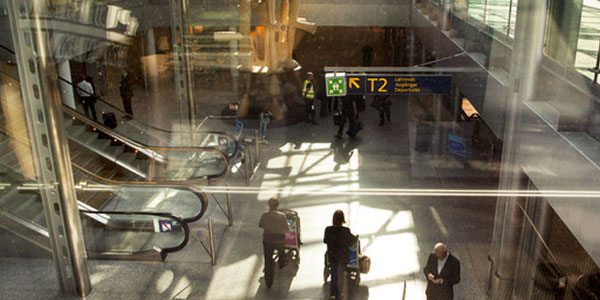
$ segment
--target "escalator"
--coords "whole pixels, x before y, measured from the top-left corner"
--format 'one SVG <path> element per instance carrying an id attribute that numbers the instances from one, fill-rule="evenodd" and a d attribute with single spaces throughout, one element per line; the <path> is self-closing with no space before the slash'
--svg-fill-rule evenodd
<path id="1" fill-rule="evenodd" d="M 103 98 L 93 95 L 96 99 L 96 108 L 101 120 L 104 115 L 113 114 L 117 122 L 116 126 L 109 127 L 95 120 L 88 118 L 83 112 L 63 104 L 65 130 L 67 134 L 72 161 L 79 165 L 104 178 L 122 181 L 201 181 L 216 182 L 226 177 L 233 162 L 241 160 L 243 155 L 239 141 L 230 134 L 222 132 L 206 131 L 186 131 L 166 130 L 147 124 L 118 108 Z M 16 86 L 20 86 L 16 65 L 4 64 L 1 76 Z M 13 56 L 12 61 L 16 61 L 12 50 L 0 44 L 0 50 Z M 60 82 L 77 90 L 75 85 L 67 79 L 59 77 Z"/>
<path id="2" fill-rule="evenodd" d="M 90 258 L 105 259 L 164 260 L 167 253 L 183 249 L 189 238 L 188 223 L 199 220 L 205 213 L 208 205 L 206 195 L 196 187 L 182 183 L 178 185 L 141 185 L 137 182 L 124 182 L 118 185 L 103 182 L 101 177 L 91 174 L 87 170 L 74 166 L 74 174 L 78 204 L 80 210 L 86 247 Z M 13 151 L 9 151 L 0 162 L 0 226 L 43 249 L 50 250 L 47 227 L 38 183 L 23 176 Z M 3 153 L 15 143 L 9 143 L 10 137 L 0 130 L 0 147 Z"/>
<path id="3" fill-rule="evenodd" d="M 132 118 L 121 120 L 117 128 L 109 128 L 90 119 L 78 111 L 65 107 L 65 129 L 67 133 L 77 197 L 81 216 L 86 247 L 89 257 L 103 259 L 164 260 L 167 253 L 180 250 L 187 244 L 189 237 L 188 223 L 199 220 L 207 210 L 208 202 L 206 196 L 194 183 L 222 180 L 229 170 L 229 161 L 239 155 L 238 142 L 229 134 L 210 132 L 171 132 L 154 128 Z M 40 192 L 40 185 L 27 169 L 34 165 L 26 126 L 11 126 L 2 106 L 0 110 L 0 226 L 43 249 L 50 250 L 49 237 Z M 16 69 L 3 64 L 1 81 L 19 91 Z M 124 114 L 106 102 L 108 108 L 98 110 Z M 10 114 L 24 116 L 23 110 L 15 112 L 20 107 L 12 107 Z M 171 146 L 176 138 L 186 142 L 175 143 L 176 147 Z M 106 103 L 100 98 L 98 103 Z"/>

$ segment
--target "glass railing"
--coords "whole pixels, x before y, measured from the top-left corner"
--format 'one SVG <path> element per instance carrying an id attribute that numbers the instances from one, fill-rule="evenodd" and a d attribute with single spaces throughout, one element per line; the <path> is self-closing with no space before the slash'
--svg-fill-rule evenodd
<path id="1" fill-rule="evenodd" d="M 163 260 L 167 253 L 181 250 L 189 241 L 189 229 L 187 225 L 182 219 L 167 213 L 133 212 L 124 212 L 118 211 L 104 212 L 82 211 L 82 219 L 84 223 L 84 235 L 87 251 L 89 258 L 107 259 L 132 258 L 153 260 Z"/>
<path id="2" fill-rule="evenodd" d="M 168 181 L 184 181 L 196 178 L 207 178 L 212 181 L 217 181 L 225 177 L 229 171 L 229 163 L 230 155 L 234 155 L 238 150 L 238 143 L 230 139 L 225 135 L 211 133 L 206 135 L 196 134 L 196 138 L 205 140 L 206 146 L 198 147 L 156 146 L 144 142 L 140 142 L 136 137 L 126 136 L 105 125 L 95 122 L 79 112 L 64 106 L 65 115 L 72 121 L 67 121 L 65 128 L 69 139 L 111 161 L 119 162 L 119 155 L 125 150 L 119 143 L 123 144 L 133 150 L 136 155 L 141 155 L 153 161 L 155 178 Z M 112 140 L 114 144 L 105 143 L 101 147 L 102 133 L 106 139 Z M 118 147 L 109 147 L 114 145 Z"/>
<path id="3" fill-rule="evenodd" d="M 134 181 L 122 181 L 105 178 L 86 169 L 72 161 L 74 178 L 80 203 L 93 210 L 156 212 L 167 212 L 180 217 L 186 222 L 191 222 L 199 220 L 207 210 L 208 202 L 206 194 L 200 189 L 191 183 L 185 182 L 171 182 L 149 181 L 138 182 Z M 16 178 L 20 178 L 17 182 L 25 182 L 19 163 L 13 156 L 14 151 L 6 151 L 0 158 L 0 176 L 4 182 L 15 182 Z M 5 146 L 7 150 L 12 150 L 9 144 L 9 137 L 13 137 L 0 125 L 0 146 Z M 26 220 L 36 223 L 43 221 L 41 207 L 38 212 Z M 5 189 L 0 191 L 1 195 L 12 193 L 24 194 L 9 186 Z M 28 147 L 27 141 L 23 138 L 16 138 L 12 140 L 21 147 Z M 14 159 L 16 164 L 11 164 Z"/>
<path id="4" fill-rule="evenodd" d="M 76 122 L 66 122 L 65 129 L 70 138 L 90 147 L 91 151 L 98 150 L 104 156 L 109 159 L 117 160 L 116 157 L 106 157 L 101 149 L 94 149 L 92 132 L 86 132 L 89 130 L 104 132 L 106 137 L 124 144 L 138 152 L 162 164 L 160 172 L 161 179 L 178 181 L 204 177 L 212 181 L 217 181 L 225 177 L 229 170 L 229 161 L 240 156 L 241 149 L 239 143 L 232 135 L 224 132 L 202 131 L 170 131 L 147 124 L 135 118 L 104 99 L 94 95 L 96 103 L 97 120 L 93 120 L 84 113 L 82 107 L 63 105 L 65 117 Z M 103 114 L 114 113 L 116 124 L 107 127 L 102 120 Z M 3 72 L 3 76 L 11 79 L 12 84 L 19 84 L 16 74 L 10 74 Z M 0 49 L 14 55 L 12 50 L 4 46 Z M 60 81 L 72 86 L 72 82 L 60 77 Z"/>
<path id="5" fill-rule="evenodd" d="M 208 199 L 205 193 L 197 187 L 191 184 L 183 182 L 179 183 L 161 182 L 129 182 L 112 180 L 100 177 L 73 163 L 74 177 L 79 200 L 86 199 L 90 206 L 102 211 L 113 211 L 166 212 L 182 218 L 184 222 L 193 222 L 199 220 L 204 214 L 208 207 Z"/>

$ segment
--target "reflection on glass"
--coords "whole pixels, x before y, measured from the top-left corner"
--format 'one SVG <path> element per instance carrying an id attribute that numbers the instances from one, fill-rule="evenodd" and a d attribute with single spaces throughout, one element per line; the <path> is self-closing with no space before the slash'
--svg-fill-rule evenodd
<path id="1" fill-rule="evenodd" d="M 285 1 L 85 1 L 50 1 L 43 23 L 21 22 L 37 30 L 47 31 L 58 74 L 46 74 L 59 82 L 61 93 L 64 123 L 89 258 L 157 260 L 169 251 L 167 265 L 95 263 L 92 279 L 98 290 L 123 292 L 115 280 L 128 284 L 139 278 L 124 278 L 125 268 L 147 267 L 140 286 L 149 287 L 140 297 L 204 299 L 317 299 L 329 296 L 328 285 L 323 285 L 324 250 L 323 229 L 331 224 L 331 212 L 342 209 L 353 232 L 359 234 L 363 252 L 374 261 L 369 274 L 363 274 L 359 286 L 343 291 L 352 299 L 425 299 L 428 280 L 422 270 L 436 242 L 444 242 L 461 263 L 461 282 L 454 287 L 454 299 L 592 299 L 597 296 L 600 250 L 598 229 L 600 162 L 600 92 L 593 68 L 597 68 L 600 26 L 599 1 L 435 0 L 405 1 Z M 0 31 L 1 104 L 0 137 L 0 210 L 2 249 L 11 256 L 31 243 L 43 247 L 44 221 L 34 162 L 41 159 L 31 150 L 29 129 L 40 122 L 23 114 L 29 100 L 21 97 L 24 87 L 14 62 L 17 52 L 7 31 Z M 301 265 L 276 270 L 276 284 L 269 290 L 264 283 L 258 217 L 271 196 L 279 196 L 283 208 L 297 211 L 302 221 Z M 450 77 L 447 89 L 432 78 L 429 84 L 447 93 L 397 92 L 420 77 Z M 363 125 L 337 136 L 333 115 L 339 111 Z M 217 266 L 212 270 L 203 251 L 210 250 L 208 218 L 215 222 Z M 227 228 L 221 214 L 229 209 L 216 196 L 233 202 L 234 225 Z M 42 234 L 28 236 L 9 222 Z M 0 21 L 8 19 L 1 1 Z M 337 85 L 327 85 L 326 78 L 338 78 Z M 183 262 L 194 267 L 170 268 Z M 271 116 L 267 127 L 263 116 Z M 535 17 L 539 8 L 544 18 Z M 334 92 L 348 95 L 329 97 Z"/>

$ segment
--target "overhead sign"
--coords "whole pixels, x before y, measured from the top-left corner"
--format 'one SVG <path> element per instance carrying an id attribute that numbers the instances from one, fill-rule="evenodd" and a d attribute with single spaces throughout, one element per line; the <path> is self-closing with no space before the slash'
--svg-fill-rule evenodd
<path id="1" fill-rule="evenodd" d="M 348 85 L 347 94 L 354 95 L 360 95 L 364 94 L 365 80 L 364 82 L 365 77 L 364 75 L 356 76 L 352 75 L 348 75 L 347 77 Z"/>
<path id="2" fill-rule="evenodd" d="M 328 97 L 337 96 L 344 96 L 347 94 L 345 73 L 327 73 L 325 76 L 326 88 L 326 92 Z"/>
<path id="3" fill-rule="evenodd" d="M 449 75 L 436 75 L 434 76 L 422 75 L 347 75 L 347 79 L 348 85 L 347 94 L 352 95 L 412 95 L 435 94 L 449 94 L 451 89 L 451 81 L 452 77 Z"/>
<path id="4" fill-rule="evenodd" d="M 466 147 L 463 138 L 450 134 L 448 134 L 448 148 L 449 152 L 460 156 L 466 156 Z"/>

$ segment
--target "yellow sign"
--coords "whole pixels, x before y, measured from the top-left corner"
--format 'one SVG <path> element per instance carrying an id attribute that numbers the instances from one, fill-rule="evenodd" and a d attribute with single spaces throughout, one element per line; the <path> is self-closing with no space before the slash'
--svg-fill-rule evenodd
<path id="1" fill-rule="evenodd" d="M 349 77 L 349 82 L 350 88 L 355 88 L 360 89 L 360 78 L 356 77 L 351 77 L 350 79 Z"/>

